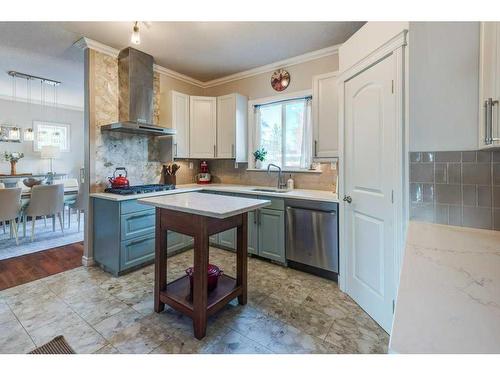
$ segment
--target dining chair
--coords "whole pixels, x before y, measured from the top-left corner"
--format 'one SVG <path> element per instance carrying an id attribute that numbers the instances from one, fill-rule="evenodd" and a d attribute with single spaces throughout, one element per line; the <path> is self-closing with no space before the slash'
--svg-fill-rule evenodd
<path id="1" fill-rule="evenodd" d="M 11 230 L 11 239 L 13 234 L 16 240 L 16 244 L 19 245 L 18 236 L 18 229 L 16 221 L 19 217 L 21 206 L 21 194 L 22 190 L 19 188 L 2 188 L 0 191 L 0 221 L 2 221 L 4 226 L 6 221 L 9 221 Z"/>
<path id="2" fill-rule="evenodd" d="M 83 194 L 80 190 L 76 198 L 75 202 L 69 205 L 69 210 L 73 209 L 77 211 L 78 232 L 80 232 L 80 228 L 81 214 L 82 212 L 85 213 L 85 207 L 84 203 Z M 70 223 L 69 226 L 67 227 L 70 227 Z"/>
<path id="3" fill-rule="evenodd" d="M 74 195 L 65 195 L 64 198 L 64 204 L 65 208 L 68 207 L 68 228 L 70 228 L 71 224 L 71 205 L 75 204 L 77 199 L 77 195 L 76 194 Z M 67 178 L 69 179 L 60 180 L 55 183 L 58 183 L 63 184 L 65 189 L 69 188 L 73 188 L 78 191 L 79 187 L 78 180 L 74 178 Z"/>
<path id="4" fill-rule="evenodd" d="M 2 221 L 0 221 L 1 226 L 2 225 L 4 235 L 6 233 L 5 226 L 4 222 Z M 5 184 L 0 182 L 0 189 L 5 189 Z"/>
<path id="5" fill-rule="evenodd" d="M 64 214 L 64 184 L 56 184 L 54 185 L 40 185 L 34 186 L 31 190 L 31 196 L 30 201 L 24 211 L 23 216 L 23 220 L 24 224 L 23 228 L 24 236 L 26 233 L 26 218 L 30 216 L 32 221 L 31 240 L 32 242 L 34 239 L 36 216 L 53 216 L 53 231 L 55 231 L 55 218 L 57 214 L 61 229 L 64 234 L 64 226 L 61 214 Z"/>

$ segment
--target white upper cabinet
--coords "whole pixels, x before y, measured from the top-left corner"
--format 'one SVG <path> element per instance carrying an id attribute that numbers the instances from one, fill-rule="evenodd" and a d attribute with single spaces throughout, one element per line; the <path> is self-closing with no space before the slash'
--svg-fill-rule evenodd
<path id="1" fill-rule="evenodd" d="M 248 99 L 242 95 L 236 94 L 231 94 L 217 97 L 217 131 L 216 158 L 233 159 L 237 162 L 247 162 L 247 111 Z"/>
<path id="2" fill-rule="evenodd" d="M 500 146 L 500 112 L 499 108 L 500 92 L 500 22 L 482 22 L 480 32 L 480 78 L 479 129 L 479 147 L 480 149 Z"/>
<path id="3" fill-rule="evenodd" d="M 313 159 L 326 159 L 338 157 L 338 100 L 337 77 L 337 71 L 325 74 L 319 75 L 313 77 L 313 100 L 312 104 L 313 120 Z"/>
<path id="4" fill-rule="evenodd" d="M 190 140 L 189 136 L 190 132 L 190 114 L 189 110 L 190 100 L 190 96 L 173 90 L 171 93 L 172 107 L 172 118 L 171 120 L 172 128 L 176 129 L 176 134 L 174 137 L 174 158 L 189 158 L 190 156 L 189 144 Z"/>
<path id="5" fill-rule="evenodd" d="M 214 158 L 216 155 L 216 140 L 217 102 L 217 98 L 213 97 L 195 96 L 190 96 L 190 128 L 189 133 L 190 145 L 190 158 Z"/>

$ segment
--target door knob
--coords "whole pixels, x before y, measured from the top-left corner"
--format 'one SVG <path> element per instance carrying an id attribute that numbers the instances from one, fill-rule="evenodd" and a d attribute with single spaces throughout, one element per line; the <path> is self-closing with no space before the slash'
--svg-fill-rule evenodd
<path id="1" fill-rule="evenodd" d="M 343 201 L 344 201 L 350 204 L 352 202 L 352 198 L 349 196 L 344 196 Z"/>

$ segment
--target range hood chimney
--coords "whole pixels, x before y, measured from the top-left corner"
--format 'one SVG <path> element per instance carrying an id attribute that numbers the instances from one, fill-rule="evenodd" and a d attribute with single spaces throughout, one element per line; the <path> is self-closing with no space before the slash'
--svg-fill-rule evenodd
<path id="1" fill-rule="evenodd" d="M 128 48 L 121 50 L 118 56 L 119 94 L 119 122 L 102 126 L 100 131 L 115 131 L 139 134 L 158 135 L 174 135 L 176 130 L 159 126 L 153 124 L 153 101 L 154 97 L 153 82 L 153 65 L 154 61 L 152 56 L 142 52 L 133 48 Z"/>

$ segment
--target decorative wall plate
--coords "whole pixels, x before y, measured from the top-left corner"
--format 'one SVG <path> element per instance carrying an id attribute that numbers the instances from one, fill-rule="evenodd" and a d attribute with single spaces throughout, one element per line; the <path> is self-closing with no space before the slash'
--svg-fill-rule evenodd
<path id="1" fill-rule="evenodd" d="M 271 86 L 272 86 L 274 90 L 279 92 L 283 91 L 289 86 L 290 82 L 290 75 L 287 71 L 283 69 L 279 69 L 272 74 L 271 79 Z"/>

